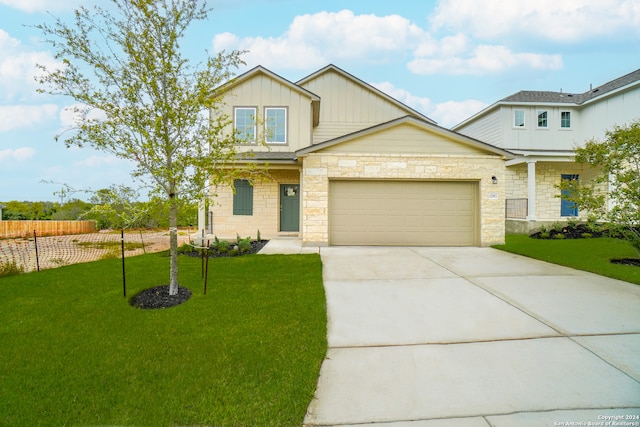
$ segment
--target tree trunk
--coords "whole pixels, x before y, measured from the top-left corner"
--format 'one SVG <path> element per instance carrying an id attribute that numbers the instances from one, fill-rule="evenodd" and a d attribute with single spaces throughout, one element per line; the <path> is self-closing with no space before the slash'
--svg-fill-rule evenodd
<path id="1" fill-rule="evenodd" d="M 169 217 L 170 243 L 170 284 L 169 295 L 177 295 L 178 291 L 178 258 L 177 211 L 177 207 L 173 199 L 175 197 L 173 194 L 170 196 Z"/>

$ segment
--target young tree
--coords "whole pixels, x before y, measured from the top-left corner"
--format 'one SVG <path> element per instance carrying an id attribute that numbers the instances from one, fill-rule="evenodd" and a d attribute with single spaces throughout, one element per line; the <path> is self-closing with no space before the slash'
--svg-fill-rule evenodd
<path id="1" fill-rule="evenodd" d="M 86 144 L 135 163 L 134 176 L 145 180 L 152 194 L 160 196 L 169 206 L 170 254 L 170 295 L 178 293 L 177 236 L 177 209 L 180 199 L 197 200 L 202 199 L 206 178 L 214 185 L 227 179 L 230 171 L 219 166 L 235 159 L 234 136 L 223 134 L 229 119 L 220 113 L 211 120 L 202 112 L 220 107 L 223 100 L 211 96 L 211 91 L 232 77 L 232 70 L 241 64 L 240 52 L 220 53 L 193 67 L 181 52 L 179 44 L 191 22 L 206 19 L 209 10 L 204 2 L 189 0 L 111 0 L 113 6 L 109 10 L 98 7 L 91 11 L 83 7 L 76 10 L 73 24 L 68 25 L 57 18 L 53 25 L 45 24 L 38 26 L 54 49 L 56 58 L 64 65 L 57 70 L 41 66 L 43 73 L 39 80 L 42 92 L 69 96 L 78 103 L 74 108 L 78 123 L 73 131 L 61 134 L 68 146 L 82 146 Z"/>
<path id="2" fill-rule="evenodd" d="M 593 181 L 585 185 L 574 181 L 565 181 L 561 184 L 561 188 L 569 191 L 569 199 L 588 212 L 591 218 L 606 221 L 613 227 L 624 235 L 640 253 L 640 119 L 626 126 L 616 126 L 612 129 L 605 132 L 606 137 L 604 141 L 588 140 L 585 145 L 576 150 L 576 162 L 589 165 L 600 172 Z"/>

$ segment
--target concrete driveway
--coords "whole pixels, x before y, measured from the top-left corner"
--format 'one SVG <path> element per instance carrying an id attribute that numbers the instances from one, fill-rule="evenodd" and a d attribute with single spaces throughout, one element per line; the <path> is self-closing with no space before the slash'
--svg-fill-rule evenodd
<path id="1" fill-rule="evenodd" d="M 328 353 L 321 370 L 317 391 L 305 419 L 305 426 L 380 426 L 426 427 L 449 426 L 476 427 L 485 426 L 640 425 L 640 286 L 485 248 L 413 248 L 332 247 L 320 249 L 328 309 Z"/>

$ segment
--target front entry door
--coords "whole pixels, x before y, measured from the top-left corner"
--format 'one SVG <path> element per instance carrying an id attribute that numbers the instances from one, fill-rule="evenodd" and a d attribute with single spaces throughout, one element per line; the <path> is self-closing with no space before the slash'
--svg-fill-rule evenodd
<path id="1" fill-rule="evenodd" d="M 299 215 L 300 211 L 299 198 L 299 184 L 280 184 L 280 231 L 295 232 L 299 231 Z"/>

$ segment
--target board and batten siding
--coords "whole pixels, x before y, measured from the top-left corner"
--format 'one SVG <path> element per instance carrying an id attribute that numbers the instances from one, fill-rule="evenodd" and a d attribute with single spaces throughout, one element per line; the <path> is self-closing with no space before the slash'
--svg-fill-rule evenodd
<path id="1" fill-rule="evenodd" d="M 234 116 L 234 107 L 256 107 L 259 121 L 264 121 L 264 108 L 269 107 L 287 107 L 287 144 L 269 144 L 270 151 L 281 151 L 290 152 L 309 146 L 311 142 L 311 131 L 312 125 L 311 102 L 309 97 L 264 75 L 258 75 L 253 78 L 239 84 L 231 89 L 224 97 L 226 112 L 232 120 Z M 262 134 L 264 130 L 258 128 L 258 134 Z M 228 131 L 232 131 L 231 126 Z"/>
<path id="2" fill-rule="evenodd" d="M 303 87 L 321 98 L 320 109 L 320 124 L 314 130 L 314 143 L 325 141 L 401 117 L 406 116 L 408 112 L 368 88 L 357 83 L 336 72 L 327 72 L 310 81 L 303 83 Z"/>
<path id="3" fill-rule="evenodd" d="M 495 110 L 483 116 L 481 119 L 474 121 L 463 127 L 456 129 L 456 131 L 495 146 L 498 147 L 504 148 L 502 137 L 503 134 L 501 114 L 499 110 Z"/>

